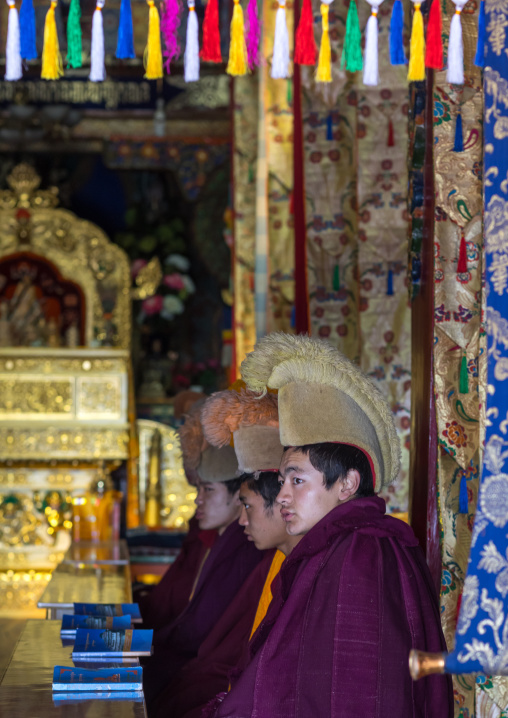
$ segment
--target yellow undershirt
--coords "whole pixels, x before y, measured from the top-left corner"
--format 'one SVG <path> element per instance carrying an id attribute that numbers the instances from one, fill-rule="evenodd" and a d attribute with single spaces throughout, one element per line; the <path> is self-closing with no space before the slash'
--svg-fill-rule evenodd
<path id="1" fill-rule="evenodd" d="M 255 617 L 251 634 L 251 638 L 264 618 L 272 599 L 271 584 L 274 579 L 278 574 L 282 564 L 285 559 L 285 555 L 281 551 L 277 550 L 273 558 L 263 589 L 258 605 Z"/>

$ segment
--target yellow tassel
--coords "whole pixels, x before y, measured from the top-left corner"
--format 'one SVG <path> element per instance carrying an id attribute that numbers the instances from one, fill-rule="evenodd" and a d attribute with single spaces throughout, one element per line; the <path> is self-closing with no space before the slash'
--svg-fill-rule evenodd
<path id="1" fill-rule="evenodd" d="M 244 29 L 244 17 L 242 8 L 239 0 L 234 0 L 234 6 L 230 32 L 230 50 L 228 63 L 226 72 L 233 76 L 241 76 L 247 74 L 248 65 L 247 58 L 247 52 Z"/>
<path id="2" fill-rule="evenodd" d="M 420 81 L 425 79 L 425 47 L 423 19 L 419 3 L 415 3 L 410 44 L 410 55 L 407 80 L 412 81 Z"/>
<path id="3" fill-rule="evenodd" d="M 316 77 L 317 82 L 332 82 L 331 67 L 331 51 L 329 35 L 329 5 L 323 3 L 321 4 L 322 26 L 322 35 Z"/>
<path id="4" fill-rule="evenodd" d="M 154 0 L 147 0 L 149 8 L 149 16 L 148 39 L 144 54 L 144 63 L 146 71 L 144 77 L 147 79 L 159 79 L 163 77 L 163 68 L 161 42 L 160 23 L 159 13 L 154 4 Z"/>
<path id="5" fill-rule="evenodd" d="M 57 79 L 63 75 L 63 66 L 59 46 L 55 16 L 56 0 L 52 0 L 51 4 L 45 19 L 42 59 L 41 78 L 47 80 L 53 80 Z"/>

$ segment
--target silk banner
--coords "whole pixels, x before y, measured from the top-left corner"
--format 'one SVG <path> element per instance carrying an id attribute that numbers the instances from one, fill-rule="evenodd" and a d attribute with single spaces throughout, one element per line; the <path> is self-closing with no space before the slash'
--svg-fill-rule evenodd
<path id="1" fill-rule="evenodd" d="M 484 81 L 484 192 L 485 200 L 484 231 L 486 268 L 488 363 L 486 421 L 486 438 L 481 479 L 468 570 L 465 580 L 455 639 L 455 650 L 446 658 L 446 670 L 455 673 L 485 673 L 495 675 L 508 675 L 508 373 L 508 83 L 508 60 L 506 52 L 506 35 L 508 3 L 504 1 L 487 3 L 487 36 Z"/>

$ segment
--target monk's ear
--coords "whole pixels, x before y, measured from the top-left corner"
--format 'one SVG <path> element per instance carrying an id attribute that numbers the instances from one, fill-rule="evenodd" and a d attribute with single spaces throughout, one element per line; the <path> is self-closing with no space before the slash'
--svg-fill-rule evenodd
<path id="1" fill-rule="evenodd" d="M 339 500 L 344 501 L 353 497 L 359 489 L 361 477 L 357 469 L 350 469 L 344 478 L 340 483 Z"/>

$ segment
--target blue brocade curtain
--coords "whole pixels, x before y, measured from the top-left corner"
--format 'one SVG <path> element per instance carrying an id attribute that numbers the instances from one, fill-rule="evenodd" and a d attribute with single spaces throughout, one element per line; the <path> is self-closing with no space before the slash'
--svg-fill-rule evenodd
<path id="1" fill-rule="evenodd" d="M 488 382 L 486 416 L 486 434 L 482 476 L 468 569 L 457 626 L 455 651 L 446 657 L 446 671 L 453 673 L 468 673 L 481 672 L 493 675 L 508 675 L 508 63 L 506 30 L 507 26 L 508 0 L 487 0 L 484 84 L 484 198 L 485 204 L 484 227 L 487 300 L 488 364 Z"/>

